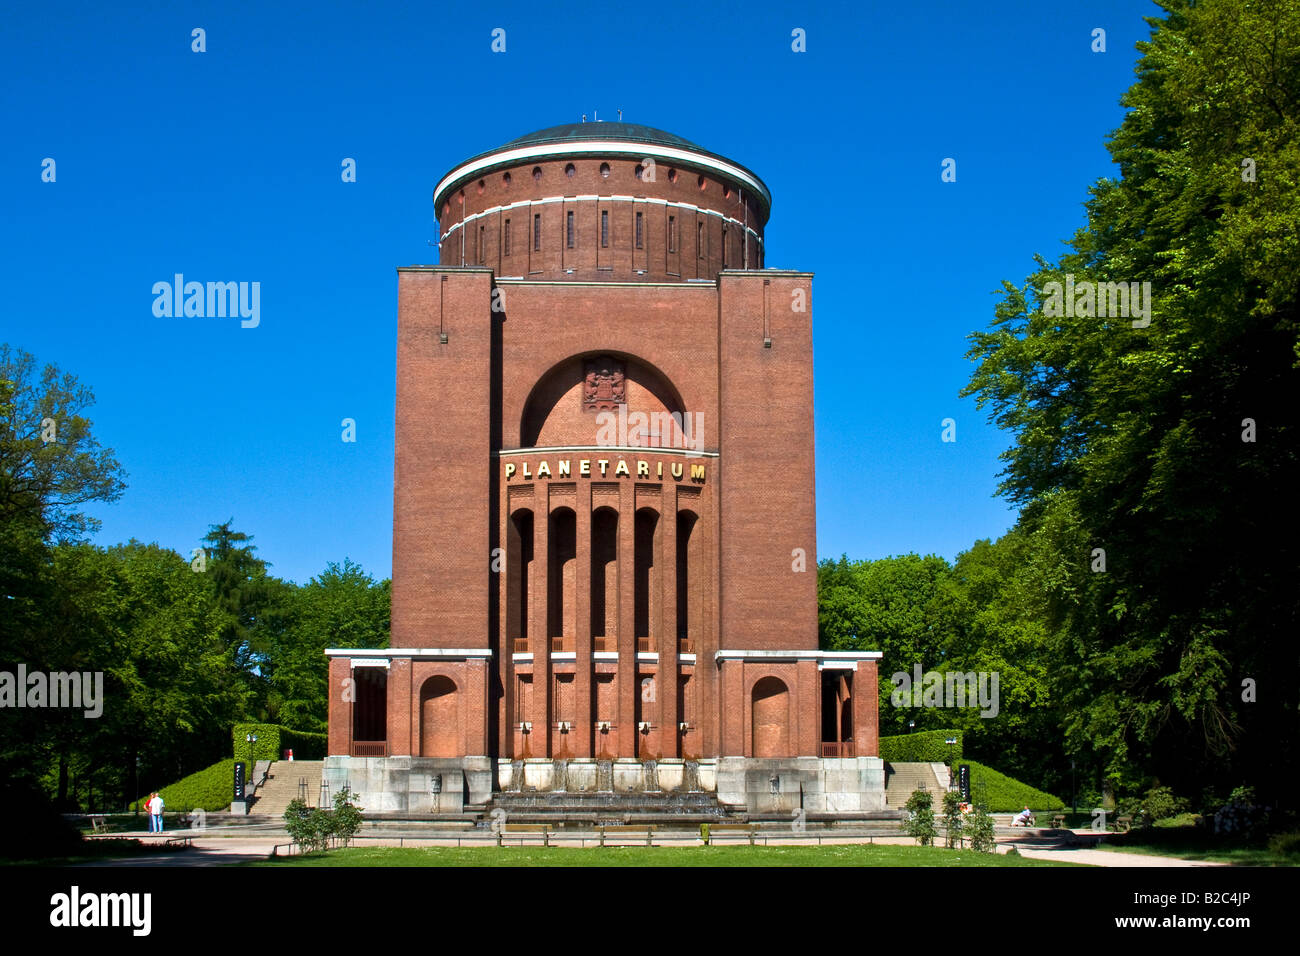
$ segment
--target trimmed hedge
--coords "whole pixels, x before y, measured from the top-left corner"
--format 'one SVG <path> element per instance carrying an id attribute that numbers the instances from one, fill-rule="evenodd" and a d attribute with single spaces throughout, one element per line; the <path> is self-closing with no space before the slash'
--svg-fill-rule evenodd
<path id="1" fill-rule="evenodd" d="M 970 768 L 972 800 L 983 796 L 991 812 L 1012 812 L 1021 810 L 1026 804 L 1034 811 L 1048 811 L 1065 810 L 1065 805 L 1062 800 L 1003 774 L 989 767 L 970 760 L 954 760 L 954 774 L 960 764 L 967 764 Z"/>
<path id="2" fill-rule="evenodd" d="M 962 757 L 963 736 L 960 730 L 937 730 L 879 738 L 879 756 L 887 762 L 948 762 L 950 755 L 955 762 Z M 944 741 L 955 736 L 957 741 L 951 748 Z"/>
<path id="3" fill-rule="evenodd" d="M 266 760 L 274 761 L 282 759 L 282 750 L 293 749 L 295 759 L 316 760 L 325 758 L 328 738 L 327 734 L 303 732 L 275 724 L 261 723 L 238 723 L 232 727 L 232 756 L 245 761 L 249 755 L 249 747 L 246 737 L 249 733 L 255 733 L 259 739 L 253 746 L 253 761 Z"/>
<path id="4" fill-rule="evenodd" d="M 222 811 L 229 807 L 233 798 L 233 779 L 235 760 L 226 759 L 160 789 L 165 813 L 185 813 L 196 808 L 208 811 Z M 149 795 L 144 793 L 130 808 L 134 811 L 138 807 L 142 812 L 146 812 L 143 804 Z M 245 777 L 247 781 L 247 766 Z"/>

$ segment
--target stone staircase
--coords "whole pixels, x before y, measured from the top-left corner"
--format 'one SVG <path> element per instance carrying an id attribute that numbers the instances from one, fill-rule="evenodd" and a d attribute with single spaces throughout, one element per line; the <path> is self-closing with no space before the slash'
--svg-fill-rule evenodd
<path id="1" fill-rule="evenodd" d="M 270 766 L 265 784 L 258 788 L 249 813 L 281 817 L 291 801 L 302 796 L 300 781 L 306 781 L 305 801 L 308 806 L 316 806 L 319 800 L 324 760 L 282 761 L 274 761 Z"/>
<path id="2" fill-rule="evenodd" d="M 886 764 L 886 786 L 885 797 L 886 807 L 893 810 L 901 810 L 913 792 L 918 788 L 928 790 L 933 798 L 933 807 L 937 816 L 941 812 L 942 802 L 946 780 L 940 780 L 933 765 L 929 763 L 898 762 Z"/>
<path id="3" fill-rule="evenodd" d="M 496 792 L 484 808 L 484 817 L 490 819 L 495 810 L 505 811 L 507 821 L 522 823 L 545 823 L 569 827 L 617 824 L 696 825 L 703 822 L 724 822 L 743 818 L 738 812 L 719 802 L 715 793 L 699 791 L 672 791 L 631 793 L 600 791 L 595 792 L 563 791 L 539 792 L 507 792 Z"/>

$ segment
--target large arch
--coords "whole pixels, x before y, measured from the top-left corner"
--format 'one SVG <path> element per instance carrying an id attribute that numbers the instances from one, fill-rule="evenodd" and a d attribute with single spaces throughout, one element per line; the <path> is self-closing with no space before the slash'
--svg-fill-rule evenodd
<path id="1" fill-rule="evenodd" d="M 756 681 L 752 691 L 751 732 L 751 744 L 752 756 L 756 758 L 788 757 L 793 755 L 790 739 L 789 703 L 790 695 L 786 684 L 778 678 L 769 676 Z"/>
<path id="2" fill-rule="evenodd" d="M 658 433 L 666 432 L 669 423 L 663 416 L 676 414 L 680 426 L 685 406 L 680 395 L 669 379 L 651 364 L 633 355 L 613 350 L 602 350 L 572 356 L 554 366 L 537 381 L 524 405 L 520 422 L 520 447 L 588 446 L 607 443 L 597 440 L 600 427 L 597 412 L 625 406 L 631 431 L 637 428 L 636 413 L 643 413 Z M 601 401 L 586 402 L 589 386 L 587 380 L 594 368 L 602 373 L 611 370 L 620 377 L 617 396 L 611 397 L 602 385 Z M 639 442 L 641 447 L 675 447 L 673 439 L 661 434 L 657 440 L 643 432 Z M 612 445 L 624 444 L 621 436 Z"/>
<path id="3" fill-rule="evenodd" d="M 420 690 L 420 753 L 422 757 L 458 757 L 460 748 L 457 686 L 451 678 L 444 675 L 435 675 L 425 680 Z"/>

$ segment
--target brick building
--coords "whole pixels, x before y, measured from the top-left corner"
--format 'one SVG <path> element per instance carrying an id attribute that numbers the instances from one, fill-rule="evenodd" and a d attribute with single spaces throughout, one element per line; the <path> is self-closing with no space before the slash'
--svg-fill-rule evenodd
<path id="1" fill-rule="evenodd" d="M 818 651 L 815 543 L 811 273 L 766 267 L 764 232 L 772 200 L 764 183 L 746 167 L 666 132 L 626 123 L 580 123 L 543 130 L 457 164 L 434 190 L 441 265 L 399 268 L 392 634 L 390 649 L 331 649 L 328 780 L 351 783 L 369 808 L 398 811 L 455 810 L 506 789 L 652 791 L 691 787 L 752 809 L 871 810 L 883 804 L 883 767 L 877 756 L 877 664 L 880 654 Z"/>

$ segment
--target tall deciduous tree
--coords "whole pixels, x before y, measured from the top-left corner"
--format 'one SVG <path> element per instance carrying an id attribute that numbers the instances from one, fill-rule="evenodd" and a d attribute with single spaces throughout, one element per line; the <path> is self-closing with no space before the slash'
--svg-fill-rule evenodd
<path id="1" fill-rule="evenodd" d="M 1060 641 L 1059 685 L 1071 748 L 1102 753 L 1113 782 L 1135 784 L 1153 776 L 1188 790 L 1252 775 L 1267 785 L 1265 769 L 1295 762 L 1298 744 L 1295 625 L 1300 609 L 1295 581 L 1300 555 L 1294 488 L 1300 485 L 1300 387 L 1297 301 L 1300 271 L 1300 2 L 1167 1 L 1137 68 L 1138 80 L 1121 101 L 1130 111 L 1108 145 L 1121 175 L 1092 187 L 1087 222 L 1058 263 L 1043 261 L 1021 288 L 1007 282 L 992 330 L 972 336 L 977 369 L 965 391 L 1016 437 L 1005 457 L 1003 492 L 1023 507 L 1021 526 L 1028 534 L 1050 534 L 1064 563 L 1048 586 Z M 1121 282 L 1131 294 L 1150 282 L 1149 313 L 1100 314 L 1103 292 L 1088 307 L 1086 283 Z"/>

